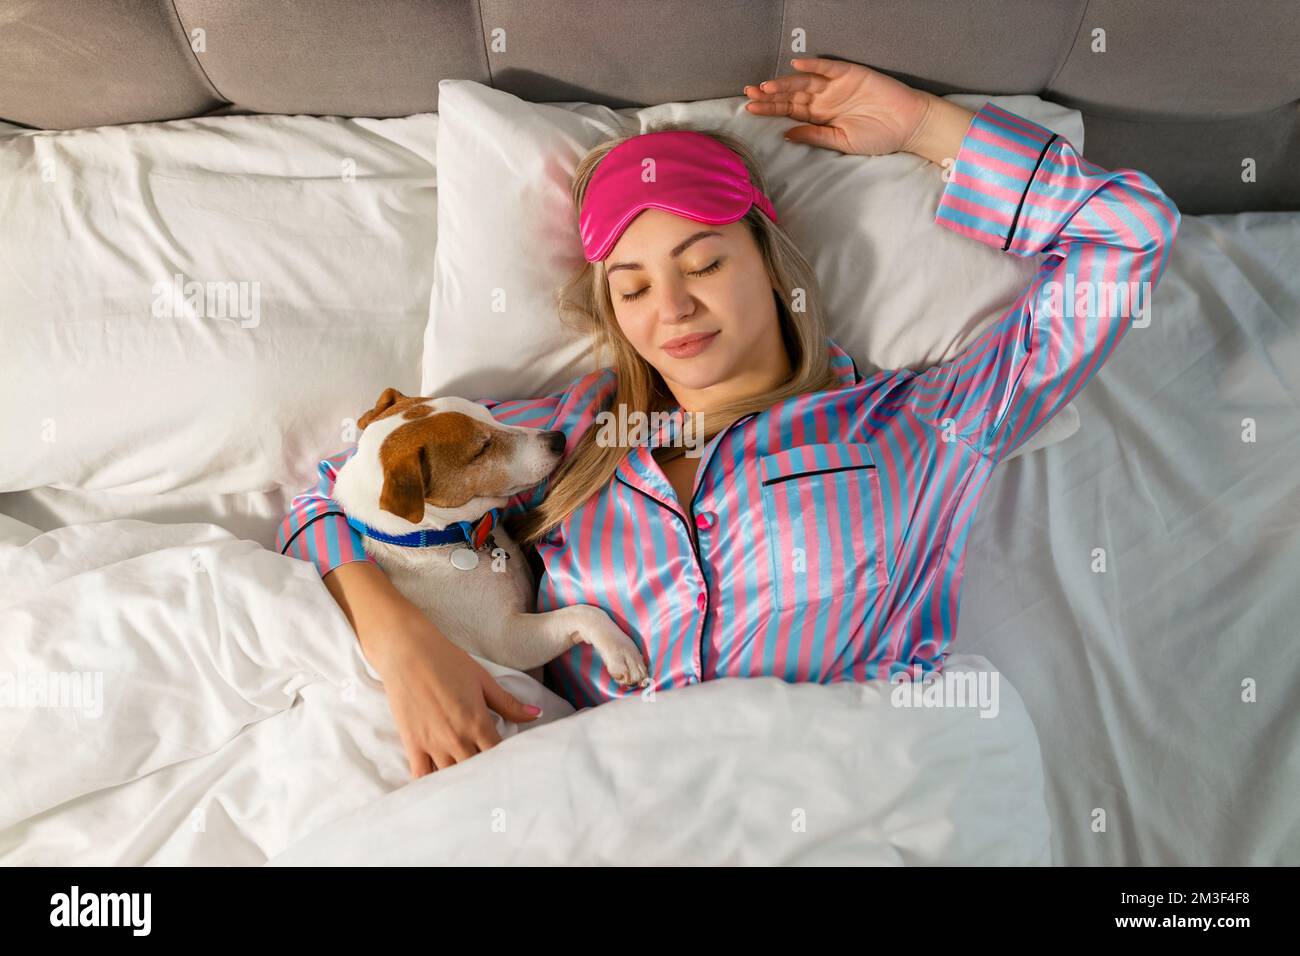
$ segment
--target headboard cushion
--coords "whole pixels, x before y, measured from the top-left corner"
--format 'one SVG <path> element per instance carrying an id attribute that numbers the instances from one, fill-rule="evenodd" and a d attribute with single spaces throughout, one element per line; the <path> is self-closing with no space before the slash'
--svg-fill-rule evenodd
<path id="1" fill-rule="evenodd" d="M 553 0 L 313 0 L 309 3 L 267 3 L 256 0 L 16 0 L 0 9 L 0 118 L 23 125 L 48 129 L 161 120 L 227 111 L 382 116 L 436 111 L 439 79 L 474 79 L 533 101 L 588 101 L 616 107 L 741 95 L 742 85 L 789 71 L 788 59 L 802 52 L 868 63 L 933 92 L 1036 93 L 1085 112 L 1089 158 L 1103 165 L 1137 167 L 1151 174 L 1187 214 L 1300 207 L 1300 17 L 1294 0 L 960 0 Z"/>

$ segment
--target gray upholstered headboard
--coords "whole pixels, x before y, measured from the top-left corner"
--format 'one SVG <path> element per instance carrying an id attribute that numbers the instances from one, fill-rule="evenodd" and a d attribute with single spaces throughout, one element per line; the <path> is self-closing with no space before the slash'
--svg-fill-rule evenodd
<path id="1" fill-rule="evenodd" d="M 1088 158 L 1106 167 L 1137 167 L 1152 175 L 1187 214 L 1300 207 L 1300 0 L 281 0 L 3 0 L 0 4 L 0 118 L 27 126 L 56 129 L 172 119 L 227 111 L 392 116 L 437 110 L 437 81 L 450 77 L 478 80 L 532 101 L 584 100 L 618 106 L 740 95 L 743 85 L 789 71 L 788 58 L 801 52 L 868 63 L 934 92 L 1036 93 L 1085 111 Z"/>

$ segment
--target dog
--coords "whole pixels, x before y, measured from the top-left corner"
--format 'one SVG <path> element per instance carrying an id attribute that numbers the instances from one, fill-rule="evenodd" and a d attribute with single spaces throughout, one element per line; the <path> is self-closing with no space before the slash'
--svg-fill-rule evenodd
<path id="1" fill-rule="evenodd" d="M 542 666 L 579 642 L 591 644 L 614 680 L 626 688 L 649 683 L 647 662 L 635 642 L 600 608 L 583 604 L 535 614 L 535 583 L 522 551 L 496 519 L 511 497 L 539 484 L 558 467 L 567 443 L 563 432 L 502 425 L 481 404 L 457 397 L 410 397 L 391 387 L 357 420 L 361 430 L 355 454 L 339 470 L 332 495 L 363 538 L 365 550 L 381 566 L 396 588 L 431 620 L 443 634 L 468 653 L 540 679 Z"/>

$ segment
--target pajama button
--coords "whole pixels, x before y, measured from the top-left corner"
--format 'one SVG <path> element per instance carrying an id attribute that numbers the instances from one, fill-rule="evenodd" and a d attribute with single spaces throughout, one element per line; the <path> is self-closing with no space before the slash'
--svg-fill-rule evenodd
<path id="1" fill-rule="evenodd" d="M 698 529 L 706 530 L 713 526 L 716 517 L 710 512 L 703 512 L 695 515 L 695 523 Z"/>
<path id="2" fill-rule="evenodd" d="M 697 607 L 702 612 L 707 608 L 707 593 L 702 591 L 699 594 L 697 598 Z"/>

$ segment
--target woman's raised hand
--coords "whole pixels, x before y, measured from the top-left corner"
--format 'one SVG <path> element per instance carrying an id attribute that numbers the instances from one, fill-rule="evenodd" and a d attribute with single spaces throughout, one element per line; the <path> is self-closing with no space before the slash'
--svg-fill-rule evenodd
<path id="1" fill-rule="evenodd" d="M 792 127 L 786 134 L 787 140 L 858 155 L 881 155 L 902 151 L 914 152 L 936 162 L 954 154 L 973 114 L 931 94 L 921 91 L 863 65 L 815 57 L 791 59 L 790 63 L 799 72 L 743 88 L 750 101 L 745 107 L 754 114 L 789 117 L 807 125 Z"/>

